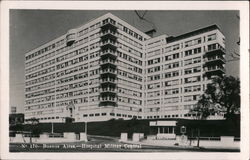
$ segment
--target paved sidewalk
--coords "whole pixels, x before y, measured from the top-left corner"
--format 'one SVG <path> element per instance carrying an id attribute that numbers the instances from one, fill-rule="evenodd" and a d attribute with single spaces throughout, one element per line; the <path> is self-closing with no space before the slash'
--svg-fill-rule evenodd
<path id="1" fill-rule="evenodd" d="M 206 150 L 221 150 L 236 151 L 240 151 L 240 147 L 234 146 L 204 146 L 200 145 L 200 147 L 199 147 L 192 145 L 186 144 L 188 145 L 173 145 L 176 143 L 171 142 L 171 139 L 170 142 L 162 143 L 162 141 L 158 140 L 154 140 L 149 141 L 145 140 L 137 142 L 133 142 L 132 140 L 128 141 L 123 142 L 125 143 L 135 144 L 149 146 L 166 147 L 174 148 L 179 149 L 192 149 L 201 150 L 205 149 Z"/>

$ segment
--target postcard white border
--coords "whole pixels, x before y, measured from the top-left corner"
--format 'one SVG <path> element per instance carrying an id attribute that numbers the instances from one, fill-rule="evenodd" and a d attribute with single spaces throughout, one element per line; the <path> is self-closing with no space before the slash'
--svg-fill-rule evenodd
<path id="1" fill-rule="evenodd" d="M 130 1 L 72 1 L 1 1 L 1 44 L 0 42 L 1 54 L 0 60 L 1 78 L 0 84 L 1 90 L 0 94 L 1 110 L 1 133 L 0 131 L 1 139 L 1 158 L 6 159 L 122 159 L 155 159 L 153 160 L 162 159 L 185 159 L 189 160 L 204 159 L 218 159 L 216 160 L 225 159 L 244 160 L 249 158 L 249 80 L 249 12 L 249 3 L 245 1 L 178 1 Z M 241 124 L 241 138 L 242 136 L 241 145 L 241 153 L 214 153 L 216 152 L 209 153 L 193 152 L 159 153 L 100 153 L 29 153 L 10 153 L 9 150 L 8 119 L 9 109 L 9 33 L 9 9 L 56 9 L 63 10 L 61 9 L 80 10 L 92 10 L 97 9 L 104 10 L 132 10 L 130 9 L 143 10 L 240 10 L 240 30 L 241 44 L 240 48 L 241 54 L 240 67 L 241 89 L 241 111 L 242 115 Z"/>

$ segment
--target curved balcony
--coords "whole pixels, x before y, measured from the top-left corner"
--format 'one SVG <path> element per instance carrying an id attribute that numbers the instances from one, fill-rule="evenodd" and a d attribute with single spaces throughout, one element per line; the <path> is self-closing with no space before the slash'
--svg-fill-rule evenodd
<path id="1" fill-rule="evenodd" d="M 108 50 L 104 50 L 100 52 L 100 55 L 102 59 L 113 58 L 111 59 L 116 59 L 117 57 L 117 52 L 114 51 L 116 50 L 106 49 Z"/>
<path id="2" fill-rule="evenodd" d="M 225 69 L 222 67 L 216 66 L 215 66 L 208 68 L 207 66 L 204 70 L 205 72 L 204 76 L 205 76 L 209 78 L 213 76 L 223 76 L 225 73 Z"/>
<path id="3" fill-rule="evenodd" d="M 215 56 L 210 57 L 210 56 L 204 59 L 205 65 L 204 63 L 204 67 L 211 65 L 214 66 L 214 65 L 218 65 L 219 64 L 220 65 L 225 64 L 225 58 L 222 56 L 215 55 Z"/>
<path id="4" fill-rule="evenodd" d="M 115 88 L 116 86 L 116 79 L 114 78 L 109 77 L 105 78 L 102 78 L 100 82 L 101 83 L 101 87 L 104 88 Z"/>
<path id="5" fill-rule="evenodd" d="M 118 98 L 109 96 L 107 97 L 101 97 L 100 101 L 99 106 L 112 106 L 116 107 L 117 105 L 117 99 Z"/>
<path id="6" fill-rule="evenodd" d="M 218 48 L 208 49 L 210 50 L 205 50 L 205 54 L 204 57 L 212 56 L 217 55 L 222 55 L 226 54 L 226 53 L 225 49 L 221 47 L 216 47 Z"/>
<path id="7" fill-rule="evenodd" d="M 118 26 L 117 28 L 116 24 L 109 21 L 106 22 L 101 25 L 101 29 L 105 30 L 109 29 L 113 30 L 117 30 Z"/>
<path id="8" fill-rule="evenodd" d="M 116 42 L 112 40 L 108 39 L 109 40 L 102 41 L 101 45 L 101 49 L 104 50 L 110 49 L 115 50 L 117 49 Z"/>
<path id="9" fill-rule="evenodd" d="M 100 66 L 103 68 L 101 69 L 106 68 L 114 68 L 115 70 L 117 62 L 118 61 L 111 59 L 106 59 L 101 61 L 100 62 Z"/>
<path id="10" fill-rule="evenodd" d="M 75 41 L 76 40 L 77 30 L 76 29 L 72 29 L 68 31 L 66 35 L 66 44 L 67 46 L 71 46 Z"/>
<path id="11" fill-rule="evenodd" d="M 115 31 L 107 30 L 102 32 L 101 33 L 101 39 L 104 40 L 111 39 L 115 41 L 117 39 L 116 35 L 117 36 L 116 32 Z"/>
<path id="12" fill-rule="evenodd" d="M 102 87 L 101 90 L 101 94 L 100 92 L 101 97 L 110 96 L 115 97 L 116 95 L 116 91 L 118 90 L 114 87 L 108 86 L 110 87 Z"/>
<path id="13" fill-rule="evenodd" d="M 107 68 L 102 70 L 101 69 L 100 74 L 117 74 L 117 71 L 115 69 L 111 68 Z"/>

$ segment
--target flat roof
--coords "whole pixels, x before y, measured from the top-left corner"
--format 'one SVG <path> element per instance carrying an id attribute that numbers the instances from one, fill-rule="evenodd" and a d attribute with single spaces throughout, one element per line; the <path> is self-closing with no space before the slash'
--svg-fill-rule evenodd
<path id="1" fill-rule="evenodd" d="M 220 28 L 215 24 L 199 29 L 183 34 L 182 34 L 178 36 L 171 36 L 166 38 L 167 43 L 170 43 L 183 39 L 193 36 L 207 32 L 218 29 L 220 32 Z"/>

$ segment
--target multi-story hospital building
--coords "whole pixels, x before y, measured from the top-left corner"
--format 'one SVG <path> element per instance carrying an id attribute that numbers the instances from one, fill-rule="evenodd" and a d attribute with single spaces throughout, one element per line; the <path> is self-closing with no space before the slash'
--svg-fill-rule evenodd
<path id="1" fill-rule="evenodd" d="M 78 121 L 102 121 L 117 118 L 130 119 L 134 117 L 138 119 L 167 118 L 190 118 L 189 110 L 195 105 L 213 76 L 222 76 L 225 72 L 225 39 L 219 28 L 215 25 L 209 26 L 174 37 L 165 35 L 155 37 L 151 37 L 122 20 L 112 14 L 108 13 L 81 26 L 67 31 L 67 33 L 29 52 L 25 56 L 25 118 L 28 119 L 33 117 L 37 118 L 42 122 L 60 122 L 64 121 L 66 117 L 71 117 Z"/>

